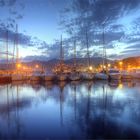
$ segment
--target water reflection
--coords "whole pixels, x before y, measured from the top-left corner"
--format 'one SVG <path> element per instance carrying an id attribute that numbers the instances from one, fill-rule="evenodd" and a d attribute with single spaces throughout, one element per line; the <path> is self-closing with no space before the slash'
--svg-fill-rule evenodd
<path id="1" fill-rule="evenodd" d="M 54 84 L 50 82 L 42 85 L 38 83 L 15 83 L 4 85 L 0 85 L 0 96 L 1 94 L 0 103 L 0 138 L 29 139 L 50 139 L 59 138 L 78 139 L 82 138 L 86 139 L 97 138 L 140 138 L 140 116 L 140 82 L 135 81 L 119 82 L 94 82 L 72 82 L 70 83 L 62 82 Z"/>

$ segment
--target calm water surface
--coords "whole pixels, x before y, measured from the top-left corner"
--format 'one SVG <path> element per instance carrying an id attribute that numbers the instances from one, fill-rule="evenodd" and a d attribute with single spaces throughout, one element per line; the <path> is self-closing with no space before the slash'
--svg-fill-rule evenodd
<path id="1" fill-rule="evenodd" d="M 95 138 L 99 139 L 112 138 L 131 138 L 140 139 L 140 82 L 129 82 L 119 83 L 113 82 L 109 83 L 105 82 L 79 82 L 65 83 L 63 82 L 58 84 L 46 83 L 43 85 L 36 83 L 25 84 L 21 83 L 15 83 L 6 85 L 0 85 L 0 138 L 3 139 L 57 139 L 91 139 Z"/>

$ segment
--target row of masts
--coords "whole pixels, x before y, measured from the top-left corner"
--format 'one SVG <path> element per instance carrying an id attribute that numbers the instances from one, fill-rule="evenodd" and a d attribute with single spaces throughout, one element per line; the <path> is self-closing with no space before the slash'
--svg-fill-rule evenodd
<path id="1" fill-rule="evenodd" d="M 9 36 L 8 29 L 5 34 L 6 42 L 6 50 L 5 54 L 6 56 L 6 61 L 7 69 L 9 69 L 9 56 L 12 56 L 12 59 L 11 59 L 14 65 L 15 62 L 17 64 L 19 61 L 19 56 L 18 41 L 18 25 L 16 25 L 16 27 L 14 39 L 14 45 L 12 54 L 9 53 L 9 42 L 8 44 L 9 40 Z M 4 53 L 4 52 L 2 52 L 0 53 Z M 15 53 L 16 51 L 16 55 Z"/>
<path id="2" fill-rule="evenodd" d="M 16 27 L 14 39 L 14 43 L 13 52 L 12 57 L 13 55 L 12 62 L 15 62 L 17 65 L 19 62 L 19 56 L 18 41 L 18 25 L 16 25 Z M 103 68 L 106 68 L 107 64 L 106 53 L 105 41 L 104 28 L 103 29 L 103 37 L 102 35 L 103 41 L 103 53 L 102 60 L 103 58 L 102 62 Z M 63 41 L 62 36 L 61 34 L 60 49 L 60 66 L 62 72 L 63 70 L 64 58 L 64 54 Z M 86 52 L 87 58 L 87 67 L 89 68 L 91 64 L 90 58 L 89 47 L 89 39 L 87 29 L 86 31 L 86 35 L 85 33 L 86 40 L 86 44 L 87 54 Z M 7 70 L 9 67 L 9 53 L 8 38 L 8 29 L 6 32 L 6 54 L 5 52 L 6 56 L 7 64 Z M 73 46 L 74 44 L 74 53 L 73 66 L 75 70 L 76 68 L 76 64 L 77 66 L 76 61 L 76 37 L 74 40 Z M 16 51 L 16 55 L 15 53 Z"/>
<path id="3" fill-rule="evenodd" d="M 103 29 L 103 35 L 102 33 L 103 44 L 102 59 L 103 71 L 107 71 L 107 56 L 106 49 L 105 40 L 105 36 L 104 27 Z M 91 64 L 90 56 L 89 49 L 89 40 L 87 30 L 86 31 L 86 46 L 87 54 L 86 52 L 87 60 L 87 67 L 90 68 Z M 60 61 L 61 67 L 64 62 L 64 50 L 62 40 L 62 34 L 61 36 L 60 51 Z M 74 57 L 73 61 L 73 65 L 75 69 L 77 64 L 76 63 L 76 37 L 73 42 L 75 43 L 73 43 L 74 49 L 74 56 L 73 59 Z"/>

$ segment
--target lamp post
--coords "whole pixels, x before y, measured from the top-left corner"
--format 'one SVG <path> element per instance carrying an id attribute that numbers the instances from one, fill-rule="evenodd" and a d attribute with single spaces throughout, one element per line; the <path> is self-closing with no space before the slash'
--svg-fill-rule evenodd
<path id="1" fill-rule="evenodd" d="M 121 61 L 119 62 L 120 70 L 122 70 L 123 62 Z"/>

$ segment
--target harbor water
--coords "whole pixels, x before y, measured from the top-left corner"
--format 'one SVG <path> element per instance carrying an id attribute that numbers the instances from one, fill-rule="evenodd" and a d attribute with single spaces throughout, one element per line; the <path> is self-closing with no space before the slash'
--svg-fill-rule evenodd
<path id="1" fill-rule="evenodd" d="M 85 82 L 62 82 L 55 84 L 48 82 L 44 84 L 34 83 L 25 83 L 19 82 L 7 84 L 0 84 L 0 139 L 96 139 L 109 139 L 109 138 L 113 139 L 117 138 L 126 139 L 131 138 L 140 139 L 140 81 L 126 82 L 114 82 L 99 81 L 91 82 L 93 81 Z"/>

